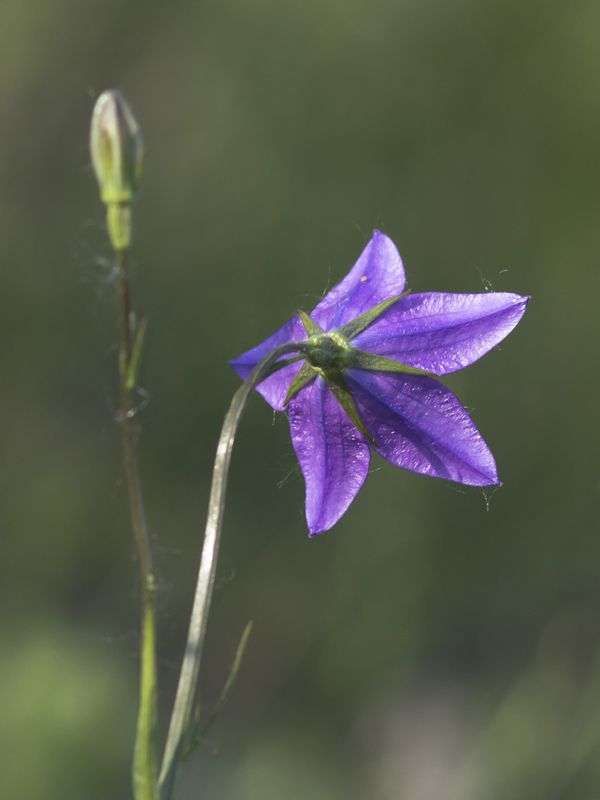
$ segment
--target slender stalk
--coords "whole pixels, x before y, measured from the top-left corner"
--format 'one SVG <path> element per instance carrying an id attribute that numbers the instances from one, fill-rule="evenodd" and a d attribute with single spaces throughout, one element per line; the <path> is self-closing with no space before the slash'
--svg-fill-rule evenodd
<path id="1" fill-rule="evenodd" d="M 132 425 L 131 394 L 127 379 L 131 365 L 132 352 L 131 329 L 131 307 L 129 281 L 127 266 L 127 252 L 123 251 L 119 253 L 119 283 L 121 314 L 121 336 L 122 340 L 121 359 L 121 409 L 124 457 L 133 530 L 138 550 L 143 583 L 144 600 L 153 598 L 154 586 L 149 538 L 142 499 Z"/>
<path id="2" fill-rule="evenodd" d="M 132 773 L 135 800 L 158 800 L 156 733 L 156 716 L 157 694 L 156 671 L 155 628 L 154 608 L 152 603 L 145 603 L 143 609 L 140 676 L 140 701 L 137 724 Z"/>
<path id="3" fill-rule="evenodd" d="M 215 458 L 203 547 L 187 641 L 164 753 L 159 781 L 161 800 L 170 800 L 190 718 L 197 682 L 204 639 L 214 583 L 232 449 L 241 417 L 256 386 L 265 379 L 278 359 L 287 354 L 304 352 L 309 342 L 302 341 L 287 343 L 273 350 L 256 365 L 245 382 L 238 390 L 234 396 L 222 427 Z"/>
<path id="4" fill-rule="evenodd" d="M 118 252 L 119 286 L 121 313 L 121 345 L 120 364 L 121 386 L 121 419 L 125 468 L 133 531 L 139 555 L 142 580 L 142 608 L 140 679 L 140 703 L 138 715 L 132 773 L 135 800 L 158 800 L 156 744 L 156 666 L 154 600 L 154 581 L 149 538 L 142 499 L 133 428 L 131 404 L 130 374 L 132 357 L 131 324 L 131 305 L 126 250 Z"/>

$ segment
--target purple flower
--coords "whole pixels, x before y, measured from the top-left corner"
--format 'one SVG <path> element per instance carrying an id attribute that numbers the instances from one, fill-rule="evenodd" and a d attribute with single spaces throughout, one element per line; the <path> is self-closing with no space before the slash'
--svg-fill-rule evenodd
<path id="1" fill-rule="evenodd" d="M 459 400 L 433 377 L 456 371 L 476 361 L 509 334 L 523 316 L 529 298 L 507 293 L 466 294 L 428 293 L 402 295 L 406 279 L 400 255 L 390 238 L 376 231 L 350 273 L 316 307 L 310 316 L 301 312 L 267 340 L 230 363 L 239 376 L 245 380 L 254 366 L 276 346 L 309 338 L 309 351 L 295 359 L 280 359 L 286 365 L 259 384 L 258 391 L 275 410 L 288 410 L 292 441 L 306 481 L 306 517 L 311 536 L 331 528 L 345 512 L 366 480 L 372 448 L 393 464 L 424 474 L 477 486 L 499 484 L 494 457 Z"/>

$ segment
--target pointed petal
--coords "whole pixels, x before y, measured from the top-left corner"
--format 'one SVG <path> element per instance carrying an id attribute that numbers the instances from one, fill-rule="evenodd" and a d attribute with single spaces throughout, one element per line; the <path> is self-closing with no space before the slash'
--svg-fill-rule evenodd
<path id="1" fill-rule="evenodd" d="M 519 322 L 525 311 L 529 298 L 507 293 L 468 294 L 424 293 L 403 297 L 352 341 L 352 346 L 375 354 L 394 358 L 407 364 L 441 375 L 461 369 L 477 360 L 506 337 Z"/>
<path id="2" fill-rule="evenodd" d="M 346 379 L 365 424 L 380 446 L 379 453 L 392 463 L 413 471 L 470 485 L 486 485 L 499 484 L 494 458 L 466 411 L 455 396 L 443 385 L 429 377 L 388 373 L 376 373 L 359 370 L 347 370 Z"/>
<path id="3" fill-rule="evenodd" d="M 229 363 L 243 381 L 247 378 L 254 366 L 266 355 L 276 347 L 291 341 L 305 340 L 306 336 L 305 329 L 299 317 L 295 317 L 287 323 L 274 334 L 263 342 Z M 281 411 L 285 410 L 285 399 L 290 385 L 302 367 L 302 361 L 285 367 L 267 378 L 256 389 L 274 409 Z M 281 360 L 285 360 L 289 356 L 285 356 Z"/>
<path id="4" fill-rule="evenodd" d="M 310 536 L 318 534 L 332 527 L 346 511 L 365 481 L 368 471 L 370 456 L 369 448 L 364 438 L 347 416 L 321 377 L 304 388 L 290 401 L 288 409 L 292 441 L 303 472 L 306 484 L 306 515 Z"/>
<path id="5" fill-rule="evenodd" d="M 405 283 L 405 273 L 399 253 L 390 238 L 376 230 L 373 236 L 349 274 L 320 302 L 311 315 L 314 319 L 325 331 L 329 331 L 346 323 L 383 301 L 402 293 Z"/>

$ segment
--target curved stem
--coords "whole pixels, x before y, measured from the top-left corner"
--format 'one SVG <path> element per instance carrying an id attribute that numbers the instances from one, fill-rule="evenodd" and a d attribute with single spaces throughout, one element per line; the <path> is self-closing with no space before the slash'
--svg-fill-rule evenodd
<path id="1" fill-rule="evenodd" d="M 267 377 L 278 359 L 287 354 L 304 352 L 308 341 L 288 342 L 273 350 L 256 365 L 245 382 L 238 390 L 234 396 L 222 427 L 215 458 L 203 547 L 187 641 L 164 753 L 159 783 L 162 800 L 170 799 L 182 750 L 184 737 L 190 717 L 198 676 L 203 644 L 214 583 L 226 492 L 232 449 L 241 417 L 256 386 Z"/>
<path id="2" fill-rule="evenodd" d="M 127 251 L 118 252 L 119 286 L 121 313 L 121 343 L 120 366 L 121 390 L 121 418 L 125 467 L 132 524 L 140 561 L 143 603 L 141 633 L 140 697 L 132 771 L 135 800 L 158 800 L 156 745 L 156 672 L 154 594 L 154 581 L 149 538 L 143 505 L 132 422 L 130 376 L 132 361 L 131 322 L 131 308 L 127 260 Z"/>

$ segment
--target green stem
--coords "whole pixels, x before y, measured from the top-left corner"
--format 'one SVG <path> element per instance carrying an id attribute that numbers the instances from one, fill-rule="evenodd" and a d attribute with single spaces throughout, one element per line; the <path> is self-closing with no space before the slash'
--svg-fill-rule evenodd
<path id="1" fill-rule="evenodd" d="M 132 357 L 131 328 L 131 305 L 126 250 L 118 252 L 119 284 L 121 315 L 121 331 L 122 335 L 120 372 L 121 378 L 121 418 L 125 468 L 133 530 L 139 556 L 142 579 L 142 633 L 140 671 L 140 705 L 138 715 L 132 773 L 135 800 L 158 800 L 156 741 L 156 710 L 157 700 L 154 602 L 154 581 L 149 538 L 142 499 L 132 421 L 130 377 Z"/>
<path id="2" fill-rule="evenodd" d="M 189 722 L 197 683 L 203 644 L 214 583 L 232 449 L 240 420 L 254 389 L 271 373 L 276 361 L 285 354 L 305 352 L 308 341 L 287 343 L 273 350 L 256 365 L 245 382 L 238 390 L 234 396 L 222 427 L 215 458 L 203 547 L 187 641 L 159 779 L 161 800 L 170 800 Z"/>
<path id="3" fill-rule="evenodd" d="M 145 604 L 143 613 L 140 676 L 140 703 L 137 723 L 132 770 L 134 793 L 135 800 L 158 800 L 156 737 L 156 664 L 154 610 L 151 604 Z"/>

